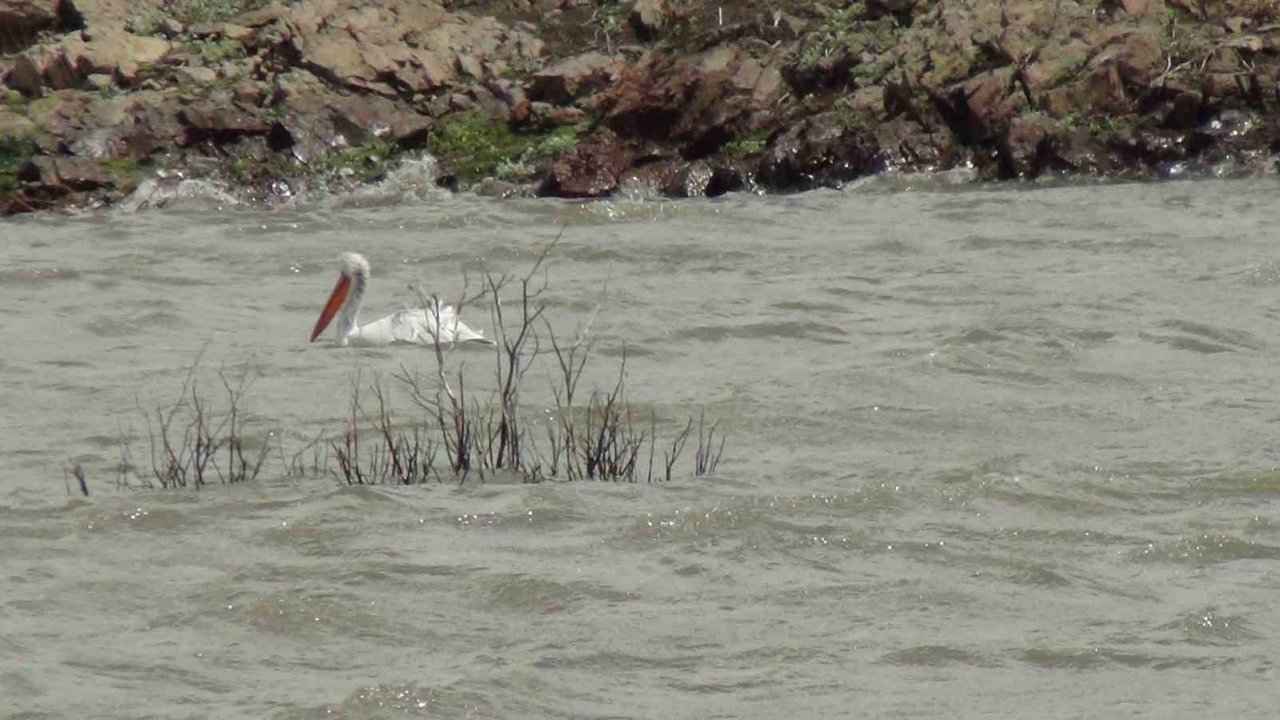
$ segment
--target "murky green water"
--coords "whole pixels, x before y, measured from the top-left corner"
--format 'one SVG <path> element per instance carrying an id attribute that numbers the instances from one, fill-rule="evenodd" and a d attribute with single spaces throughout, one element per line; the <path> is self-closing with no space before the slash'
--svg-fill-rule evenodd
<path id="1" fill-rule="evenodd" d="M 0 704 L 4 717 L 1271 717 L 1275 708 L 1280 625 L 1277 339 L 1280 335 L 1280 181 L 1268 180 L 1025 189 L 874 182 L 842 192 L 684 202 L 619 200 L 588 204 L 440 196 L 388 206 L 356 201 L 272 212 L 208 207 L 5 220 L 0 226 L 0 328 Z M 523 273 L 563 226 L 567 227 L 549 262 L 548 318 L 565 335 L 590 316 L 598 363 L 584 384 L 609 384 L 625 340 L 631 402 L 669 425 L 704 408 L 731 436 L 717 472 L 660 485 L 479 483 L 349 489 L 326 477 L 287 477 L 276 454 L 255 483 L 190 492 L 116 487 L 121 436 L 145 474 L 147 428 L 140 411 L 172 399 L 197 356 L 207 386 L 247 365 L 257 377 L 246 397 L 255 421 L 289 452 L 344 421 L 352 380 L 430 366 L 430 354 L 410 348 L 346 350 L 305 342 L 344 250 L 360 250 L 373 262 L 369 318 L 411 303 L 411 282 L 453 296 L 480 271 Z M 83 465 L 92 497 L 67 496 L 63 466 Z M 543 365 L 529 375 L 528 404 L 549 403 Z M 459 358 L 482 375 L 492 362 L 483 352 Z"/>

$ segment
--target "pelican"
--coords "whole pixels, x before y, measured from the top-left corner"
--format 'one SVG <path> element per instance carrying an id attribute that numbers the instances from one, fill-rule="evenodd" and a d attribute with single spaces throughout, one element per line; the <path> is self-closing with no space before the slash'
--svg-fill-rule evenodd
<path id="1" fill-rule="evenodd" d="M 492 340 L 485 338 L 482 331 L 476 331 L 461 322 L 455 309 L 448 305 L 441 305 L 433 298 L 427 298 L 425 308 L 401 310 L 386 317 L 364 325 L 358 325 L 357 321 L 370 271 L 370 264 L 361 254 L 347 253 L 342 256 L 339 279 L 311 333 L 310 341 L 314 342 L 328 326 L 334 317 L 338 316 L 336 344 L 340 346 L 375 346 L 395 344 L 448 345 L 455 343 L 495 344 Z"/>

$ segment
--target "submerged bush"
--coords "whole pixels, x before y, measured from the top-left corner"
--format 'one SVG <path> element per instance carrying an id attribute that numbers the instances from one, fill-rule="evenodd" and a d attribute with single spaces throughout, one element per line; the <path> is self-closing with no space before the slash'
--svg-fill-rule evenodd
<path id="1" fill-rule="evenodd" d="M 278 458 L 285 476 L 328 475 L 348 484 L 412 484 L 486 478 L 502 472 L 528 482 L 581 479 L 631 482 L 669 480 L 697 429 L 692 472 L 695 477 L 714 472 L 726 443 L 717 423 L 707 424 L 703 415 L 688 418 L 671 437 L 660 439 L 657 412 L 637 416 L 628 400 L 626 382 L 627 353 L 624 346 L 612 386 L 587 392 L 579 386 L 592 354 L 591 313 L 570 339 L 557 336 L 546 317 L 546 274 L 537 279 L 554 241 L 524 277 L 485 274 L 479 289 L 458 299 L 458 314 L 467 306 L 488 305 L 492 322 L 495 389 L 477 395 L 464 367 L 450 370 L 451 347 L 434 346 L 428 368 L 401 367 L 390 387 L 380 378 L 354 380 L 343 427 L 323 431 L 299 449 L 287 450 L 281 436 L 272 447 L 267 429 L 246 412 L 245 393 L 252 383 L 247 369 L 234 379 L 219 371 L 223 401 L 215 402 L 200 390 L 196 364 L 186 378 L 175 402 L 140 411 L 148 430 L 150 474 L 139 472 L 133 463 L 129 437 L 121 430 L 117 484 L 128 485 L 131 474 L 148 487 L 177 488 L 246 481 L 259 475 L 269 454 Z M 531 412 L 520 403 L 526 373 L 539 357 L 550 365 L 551 410 Z M 392 408 L 396 388 L 418 412 L 406 418 Z M 436 297 L 420 294 L 421 306 L 430 314 L 443 306 Z"/>

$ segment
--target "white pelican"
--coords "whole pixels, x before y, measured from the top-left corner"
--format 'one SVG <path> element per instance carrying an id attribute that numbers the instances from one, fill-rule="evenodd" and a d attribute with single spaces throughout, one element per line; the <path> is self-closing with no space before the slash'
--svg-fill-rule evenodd
<path id="1" fill-rule="evenodd" d="M 447 345 L 457 342 L 493 344 L 482 332 L 474 330 L 462 323 L 452 306 L 438 304 L 432 297 L 427 302 L 437 304 L 428 308 L 406 309 L 362 326 L 356 323 L 367 282 L 370 275 L 370 264 L 361 254 L 347 253 L 342 256 L 340 276 L 336 285 L 311 333 L 310 341 L 314 342 L 331 322 L 334 316 L 338 316 L 336 345 L 374 346 L 394 344 Z"/>

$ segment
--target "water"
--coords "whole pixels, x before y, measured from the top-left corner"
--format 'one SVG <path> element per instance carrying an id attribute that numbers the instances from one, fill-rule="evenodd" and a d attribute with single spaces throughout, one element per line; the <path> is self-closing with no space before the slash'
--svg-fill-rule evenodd
<path id="1" fill-rule="evenodd" d="M 886 183 L 788 197 L 577 204 L 442 196 L 383 208 L 339 203 L 272 212 L 208 207 L 5 220 L 0 281 L 5 343 L 0 346 L 0 714 L 4 717 L 983 717 L 1272 717 L 1276 701 L 1280 537 L 1275 340 L 1280 334 L 1279 181 L 1267 180 L 1028 188 Z M 288 477 L 274 454 L 255 483 L 172 491 L 115 486 L 120 436 L 131 438 L 134 461 L 149 468 L 141 410 L 172 399 L 195 361 L 205 387 L 216 390 L 216 370 L 257 376 L 246 397 L 257 424 L 290 449 L 342 424 L 352 382 L 432 365 L 420 349 L 342 350 L 305 342 L 344 250 L 362 250 L 374 265 L 366 318 L 399 308 L 414 281 L 453 298 L 480 271 L 522 273 L 565 226 L 548 264 L 548 318 L 563 338 L 594 313 L 595 364 L 584 383 L 609 385 L 626 340 L 630 400 L 669 428 L 703 408 L 730 433 L 725 458 L 713 477 L 691 478 L 686 457 L 671 484 L 477 482 L 349 489 L 326 477 Z M 66 494 L 66 463 L 84 467 L 91 498 Z M 527 403 L 546 405 L 546 366 L 530 373 Z M 490 358 L 471 352 L 460 361 L 484 375 Z"/>

